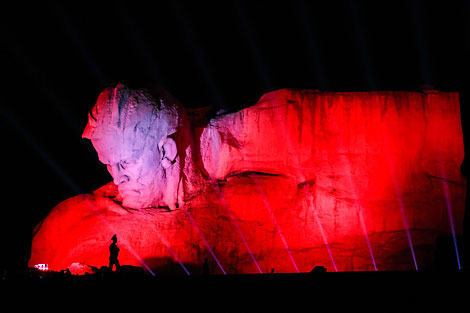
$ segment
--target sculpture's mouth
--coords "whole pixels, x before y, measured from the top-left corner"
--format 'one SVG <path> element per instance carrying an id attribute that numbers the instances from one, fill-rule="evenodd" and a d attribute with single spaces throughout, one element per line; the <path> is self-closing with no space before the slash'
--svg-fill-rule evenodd
<path id="1" fill-rule="evenodd" d="M 140 190 L 132 189 L 118 188 L 121 195 L 124 196 L 139 196 L 141 195 L 141 191 Z"/>

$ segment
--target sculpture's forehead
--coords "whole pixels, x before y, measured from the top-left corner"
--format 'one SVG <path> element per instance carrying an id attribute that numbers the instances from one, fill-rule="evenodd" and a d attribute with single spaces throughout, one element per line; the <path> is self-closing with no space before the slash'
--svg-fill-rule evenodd
<path id="1" fill-rule="evenodd" d="M 122 161 L 139 159 L 145 151 L 150 150 L 158 153 L 158 141 L 165 136 L 165 131 L 164 127 L 168 125 L 164 123 L 159 123 L 155 119 L 152 124 L 147 120 L 135 120 L 131 123 L 118 125 L 115 123 L 103 123 L 94 128 L 93 134 L 91 138 L 94 147 L 98 154 L 100 162 L 107 164 L 116 164 Z"/>
<path id="2" fill-rule="evenodd" d="M 92 138 L 92 142 L 95 149 L 97 151 L 100 162 L 107 164 L 116 164 L 122 161 L 139 158 L 145 148 L 146 144 L 134 136 L 132 136 L 123 132 L 116 131 L 114 132 L 110 132 Z"/>

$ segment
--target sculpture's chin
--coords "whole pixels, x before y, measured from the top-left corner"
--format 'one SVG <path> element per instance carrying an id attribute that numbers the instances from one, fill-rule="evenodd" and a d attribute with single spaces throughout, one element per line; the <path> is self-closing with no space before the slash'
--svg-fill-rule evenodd
<path id="1" fill-rule="evenodd" d="M 123 207 L 133 209 L 142 209 L 147 207 L 151 207 L 151 203 L 142 198 L 137 195 L 133 196 L 127 195 L 123 195 L 122 198 L 122 203 Z"/>

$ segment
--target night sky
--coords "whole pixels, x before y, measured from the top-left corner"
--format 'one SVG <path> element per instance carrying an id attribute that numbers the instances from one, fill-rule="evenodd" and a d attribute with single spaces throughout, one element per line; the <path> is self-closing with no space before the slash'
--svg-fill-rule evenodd
<path id="1" fill-rule="evenodd" d="M 90 142 L 81 138 L 88 112 L 103 89 L 118 82 L 134 87 L 161 85 L 187 106 L 211 106 L 218 109 L 235 110 L 254 104 L 265 92 L 283 88 L 301 88 L 328 91 L 405 90 L 417 91 L 426 88 L 464 93 L 468 87 L 469 25 L 470 1 L 388 1 L 213 1 L 151 1 L 159 4 L 120 2 L 104 4 L 96 0 L 91 3 L 54 3 L 3 5 L 0 10 L 0 39 L 1 81 L 0 108 L 2 179 L 2 209 L 0 242 L 1 266 L 14 269 L 25 267 L 28 259 L 33 228 L 58 203 L 77 194 L 93 191 L 111 180 L 104 165 L 100 164 Z M 467 115 L 467 100 L 463 98 L 462 107 L 464 120 Z"/>

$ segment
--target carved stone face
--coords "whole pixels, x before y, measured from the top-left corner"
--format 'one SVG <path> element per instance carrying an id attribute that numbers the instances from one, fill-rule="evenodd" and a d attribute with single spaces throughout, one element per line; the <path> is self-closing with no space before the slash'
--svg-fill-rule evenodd
<path id="1" fill-rule="evenodd" d="M 94 108 L 90 113 L 89 122 L 82 136 L 90 139 L 102 163 L 106 165 L 109 172 L 113 178 L 113 182 L 118 186 L 119 193 L 124 207 L 139 209 L 149 207 L 168 206 L 173 207 L 175 195 L 168 194 L 174 190 L 168 187 L 170 182 L 172 186 L 178 178 L 171 174 L 177 155 L 175 142 L 167 136 L 174 126 L 176 117 L 173 110 L 168 110 L 161 100 L 160 106 L 147 95 L 129 89 L 121 84 L 115 88 L 105 90 L 100 96 Z"/>
<path id="2" fill-rule="evenodd" d="M 118 186 L 119 193 L 122 198 L 122 205 L 126 207 L 138 209 L 148 207 L 161 205 L 162 191 L 165 185 L 164 170 L 161 163 L 160 154 L 157 145 L 145 144 L 145 142 L 130 147 L 125 143 L 131 140 L 139 140 L 130 134 L 121 134 L 123 133 L 106 137 L 96 138 L 92 139 L 92 143 L 98 154 L 101 162 L 106 165 L 109 172 L 113 178 L 113 182 Z M 139 148 L 140 152 L 137 155 L 132 153 L 134 148 Z M 133 138 L 119 138 L 122 136 L 128 136 Z M 113 146 L 112 150 L 107 147 Z"/>

